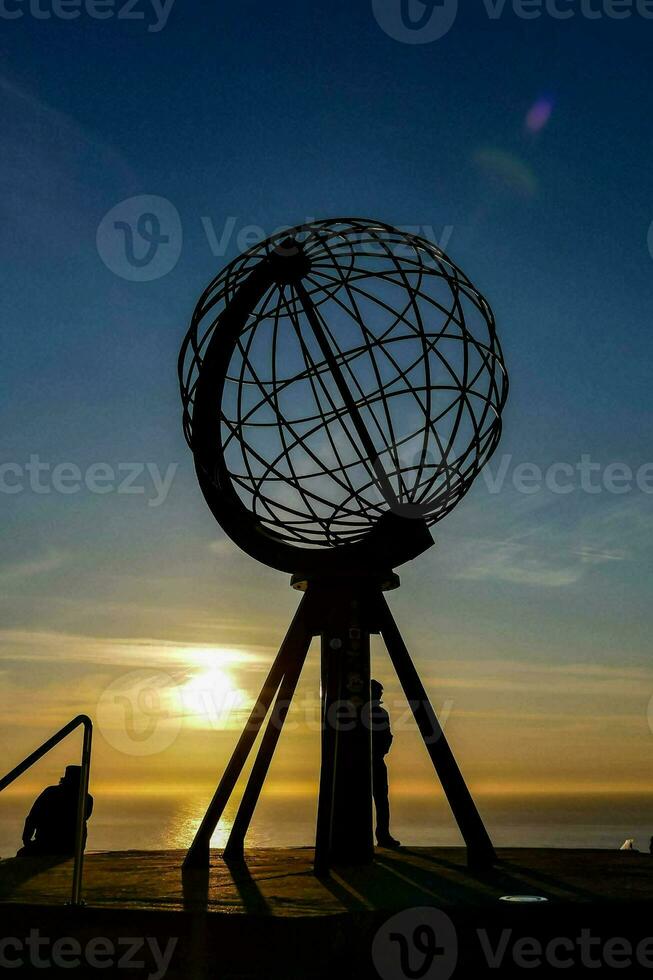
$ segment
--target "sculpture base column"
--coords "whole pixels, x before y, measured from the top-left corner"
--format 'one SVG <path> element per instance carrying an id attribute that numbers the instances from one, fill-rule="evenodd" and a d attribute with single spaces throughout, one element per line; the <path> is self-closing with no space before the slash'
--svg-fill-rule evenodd
<path id="1" fill-rule="evenodd" d="M 350 590 L 326 588 L 320 602 L 325 624 L 321 636 L 322 678 L 322 757 L 316 850 L 316 867 L 325 867 L 331 864 L 369 864 L 374 858 L 372 797 L 371 734 L 369 719 L 370 685 L 370 638 L 365 597 Z"/>

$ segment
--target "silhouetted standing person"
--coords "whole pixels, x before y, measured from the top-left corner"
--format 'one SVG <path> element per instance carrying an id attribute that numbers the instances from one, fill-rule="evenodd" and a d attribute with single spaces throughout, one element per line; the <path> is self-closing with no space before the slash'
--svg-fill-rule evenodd
<path id="1" fill-rule="evenodd" d="M 372 758 L 373 792 L 376 814 L 376 834 L 377 844 L 382 847 L 399 847 L 401 843 L 390 835 L 389 825 L 390 821 L 388 775 L 385 757 L 389 751 L 393 740 L 388 712 L 380 705 L 384 687 L 376 680 L 371 680 L 371 699 L 370 716 L 372 736 Z"/>
<path id="2" fill-rule="evenodd" d="M 18 852 L 18 856 L 44 855 L 73 856 L 75 849 L 75 841 L 80 783 L 82 771 L 81 766 L 67 766 L 65 772 L 58 785 L 48 787 L 42 792 L 33 805 L 26 819 L 23 835 L 23 848 Z M 86 821 L 91 815 L 93 807 L 93 797 L 87 793 L 83 837 L 84 846 L 87 834 Z"/>

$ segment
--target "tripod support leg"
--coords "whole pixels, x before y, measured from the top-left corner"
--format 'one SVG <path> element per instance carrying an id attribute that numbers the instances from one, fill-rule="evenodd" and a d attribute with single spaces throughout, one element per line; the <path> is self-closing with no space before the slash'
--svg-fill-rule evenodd
<path id="1" fill-rule="evenodd" d="M 243 859 L 245 837 L 248 829 L 273 757 L 289 707 L 293 697 L 308 651 L 312 637 L 304 623 L 299 623 L 288 635 L 285 642 L 288 654 L 289 662 L 270 717 L 226 846 L 223 857 L 227 861 L 238 861 Z"/>
<path id="2" fill-rule="evenodd" d="M 489 836 L 448 743 L 390 610 L 384 597 L 378 594 L 378 621 L 381 633 L 426 747 L 466 844 L 469 864 L 477 867 L 490 866 L 497 858 Z"/>
<path id="3" fill-rule="evenodd" d="M 305 618 L 307 597 L 305 595 L 298 608 L 288 631 L 230 760 L 183 863 L 184 868 L 209 868 L 209 851 L 211 838 L 242 771 L 272 702 L 285 674 L 290 659 L 289 640 Z"/>

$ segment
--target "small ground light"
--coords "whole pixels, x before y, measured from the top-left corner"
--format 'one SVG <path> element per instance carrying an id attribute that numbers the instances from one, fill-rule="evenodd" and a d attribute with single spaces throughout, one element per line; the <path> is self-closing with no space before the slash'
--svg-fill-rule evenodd
<path id="1" fill-rule="evenodd" d="M 527 904 L 548 902 L 547 897 L 528 895 L 511 895 L 507 896 L 501 896 L 500 901 L 521 904 Z"/>

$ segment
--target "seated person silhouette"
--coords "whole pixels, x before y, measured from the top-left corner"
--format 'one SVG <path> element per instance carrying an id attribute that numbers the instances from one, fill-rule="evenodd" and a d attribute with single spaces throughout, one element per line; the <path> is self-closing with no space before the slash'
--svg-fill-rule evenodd
<path id="1" fill-rule="evenodd" d="M 398 848 L 401 843 L 391 836 L 389 828 L 390 814 L 388 792 L 388 775 L 385 757 L 389 751 L 393 740 L 388 712 L 380 705 L 384 686 L 374 678 L 371 682 L 371 695 L 370 716 L 372 736 L 372 762 L 373 794 L 376 813 L 376 836 L 378 847 Z"/>
<path id="2" fill-rule="evenodd" d="M 66 767 L 65 773 L 57 786 L 49 786 L 42 792 L 33 805 L 26 819 L 23 835 L 23 848 L 18 852 L 17 857 L 42 855 L 73 856 L 75 849 L 77 810 L 82 766 L 71 765 Z M 86 821 L 91 815 L 93 807 L 93 797 L 87 793 L 86 808 L 83 832 L 83 845 L 85 846 L 87 834 Z"/>

